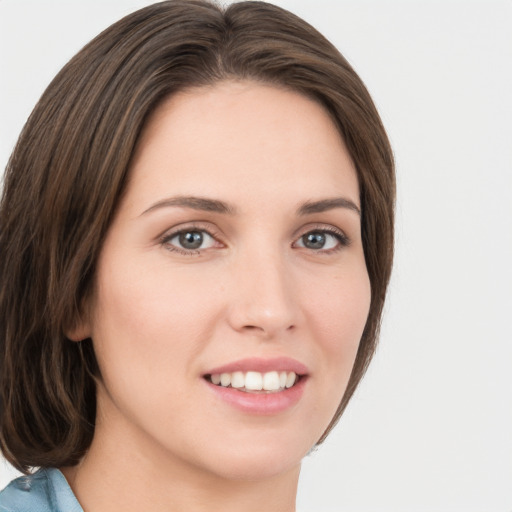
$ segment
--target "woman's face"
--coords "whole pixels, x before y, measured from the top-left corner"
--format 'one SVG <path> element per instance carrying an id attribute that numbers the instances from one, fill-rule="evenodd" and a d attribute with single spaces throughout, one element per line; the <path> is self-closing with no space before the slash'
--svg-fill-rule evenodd
<path id="1" fill-rule="evenodd" d="M 225 82 L 210 88 L 195 89 L 174 96 L 158 108 L 147 124 L 134 157 L 128 187 L 108 233 L 98 263 L 95 289 L 85 330 L 92 337 L 102 377 L 98 390 L 99 411 L 96 436 L 136 457 L 229 478 L 263 478 L 298 469 L 301 460 L 320 437 L 333 416 L 345 390 L 369 310 L 370 288 L 361 239 L 358 182 L 354 165 L 332 121 L 321 106 L 297 93 L 250 82 Z"/>

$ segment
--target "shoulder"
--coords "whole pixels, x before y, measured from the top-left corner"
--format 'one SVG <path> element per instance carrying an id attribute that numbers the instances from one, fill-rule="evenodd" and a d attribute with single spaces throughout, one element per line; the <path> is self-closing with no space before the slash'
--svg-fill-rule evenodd
<path id="1" fill-rule="evenodd" d="M 61 472 L 56 469 L 41 469 L 32 475 L 24 476 L 18 478 L 12 481 L 4 490 L 0 492 L 0 512 L 83 512 Z"/>

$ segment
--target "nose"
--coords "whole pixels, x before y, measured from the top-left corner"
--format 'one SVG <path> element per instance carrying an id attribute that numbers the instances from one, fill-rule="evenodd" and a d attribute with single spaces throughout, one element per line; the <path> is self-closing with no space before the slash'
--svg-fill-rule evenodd
<path id="1" fill-rule="evenodd" d="M 232 294 L 229 309 L 228 320 L 232 328 L 239 332 L 251 334 L 266 339 L 278 339 L 296 328 L 299 318 L 299 310 L 292 269 L 287 265 L 282 256 L 270 251 L 258 251 L 258 253 L 248 257 L 242 257 L 236 263 L 232 273 Z"/>

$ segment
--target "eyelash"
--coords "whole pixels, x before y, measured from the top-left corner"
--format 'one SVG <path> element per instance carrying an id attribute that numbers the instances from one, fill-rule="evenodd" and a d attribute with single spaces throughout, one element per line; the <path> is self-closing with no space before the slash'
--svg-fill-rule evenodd
<path id="1" fill-rule="evenodd" d="M 312 229 L 309 229 L 300 236 L 297 241 L 301 240 L 307 235 L 311 233 L 318 233 L 330 235 L 336 239 L 338 243 L 335 247 L 329 249 L 321 250 L 308 249 L 322 255 L 328 255 L 337 252 L 350 245 L 350 240 L 344 232 L 339 229 L 332 227 L 319 226 Z M 304 248 L 309 249 L 307 247 Z"/>
<path id="2" fill-rule="evenodd" d="M 204 226 L 192 224 L 191 225 L 173 232 L 165 234 L 160 240 L 161 245 L 171 252 L 176 252 L 183 255 L 192 256 L 200 255 L 205 249 L 187 249 L 178 247 L 170 244 L 170 241 L 182 234 L 193 232 L 205 233 L 217 243 L 220 237 L 218 233 L 210 227 L 206 228 Z"/>
<path id="3" fill-rule="evenodd" d="M 170 241 L 182 234 L 193 232 L 205 233 L 217 243 L 219 243 L 219 234 L 210 227 L 208 229 L 203 226 L 197 225 L 191 225 L 167 234 L 161 237 L 160 242 L 167 250 L 188 256 L 193 256 L 200 255 L 205 249 L 189 249 L 181 248 L 175 245 L 171 245 Z M 318 254 L 325 255 L 331 254 L 337 252 L 351 244 L 350 239 L 346 236 L 344 232 L 336 228 L 321 226 L 309 229 L 300 236 L 294 244 L 310 233 L 318 233 L 330 235 L 336 239 L 338 243 L 335 247 L 326 250 L 318 249 L 320 250 L 308 249 Z"/>

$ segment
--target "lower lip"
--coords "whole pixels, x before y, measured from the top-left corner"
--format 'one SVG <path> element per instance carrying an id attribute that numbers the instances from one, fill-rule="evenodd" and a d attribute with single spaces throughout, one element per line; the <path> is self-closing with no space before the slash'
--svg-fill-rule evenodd
<path id="1" fill-rule="evenodd" d="M 291 408 L 298 403 L 303 394 L 307 378 L 302 376 L 299 381 L 292 387 L 279 392 L 265 393 L 251 393 L 240 391 L 235 388 L 218 386 L 204 379 L 204 381 L 216 396 L 231 406 L 246 413 L 261 415 L 271 415 L 283 412 Z"/>

